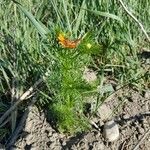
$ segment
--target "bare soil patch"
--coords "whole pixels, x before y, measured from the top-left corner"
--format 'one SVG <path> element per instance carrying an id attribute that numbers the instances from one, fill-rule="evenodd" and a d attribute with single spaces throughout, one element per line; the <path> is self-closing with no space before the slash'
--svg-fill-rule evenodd
<path id="1" fill-rule="evenodd" d="M 15 144 L 8 148 L 10 149 L 23 150 L 44 150 L 48 149 L 55 150 L 132 150 L 139 143 L 139 149 L 142 150 L 149 150 L 150 146 L 150 134 L 147 134 L 145 138 L 140 142 L 141 138 L 145 135 L 148 130 L 150 130 L 150 91 L 145 91 L 147 92 L 141 94 L 135 90 L 131 89 L 125 89 L 114 95 L 100 106 L 100 110 L 103 106 L 103 113 L 97 115 L 97 117 L 92 120 L 99 128 L 100 130 L 95 129 L 94 127 L 89 131 L 84 133 L 80 133 L 75 136 L 69 136 L 60 133 L 54 130 L 51 125 L 47 121 L 44 112 L 40 112 L 35 105 L 29 113 L 24 126 L 23 131 L 19 135 L 19 137 Z M 111 143 L 106 141 L 103 136 L 103 124 L 109 119 L 114 119 L 117 124 L 118 124 L 120 133 L 119 139 Z"/>

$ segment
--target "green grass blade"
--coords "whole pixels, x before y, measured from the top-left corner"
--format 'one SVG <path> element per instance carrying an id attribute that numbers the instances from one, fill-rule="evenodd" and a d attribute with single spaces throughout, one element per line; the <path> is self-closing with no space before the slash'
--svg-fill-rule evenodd
<path id="1" fill-rule="evenodd" d="M 7 74 L 3 68 L 1 67 L 0 71 L 1 71 L 6 82 L 9 88 L 10 88 L 9 77 L 8 78 Z"/>
<path id="2" fill-rule="evenodd" d="M 84 8 L 83 9 L 82 5 L 80 9 L 88 11 L 98 16 L 101 16 L 109 18 L 114 19 L 121 22 L 122 24 L 123 22 L 123 20 L 119 17 L 116 15 L 112 14 L 108 12 L 103 12 L 95 10 L 92 10 Z M 76 6 L 74 5 L 74 7 L 78 7 Z M 83 3 L 82 2 L 82 4 L 83 4 Z M 69 6 L 70 6 L 70 5 L 69 4 Z"/>
<path id="3" fill-rule="evenodd" d="M 109 18 L 114 19 L 121 22 L 122 24 L 123 22 L 123 20 L 119 17 L 113 14 L 108 13 L 108 12 L 95 11 L 88 9 L 84 9 L 96 15 L 105 17 Z"/>
<path id="4" fill-rule="evenodd" d="M 70 25 L 69 15 L 67 10 L 67 6 L 64 0 L 62 1 L 63 5 L 65 14 L 68 28 L 69 32 L 72 33 L 71 24 Z"/>
<path id="5" fill-rule="evenodd" d="M 78 17 L 76 21 L 76 23 L 74 28 L 74 32 L 77 36 L 77 32 L 81 23 L 82 19 L 84 19 L 85 11 L 85 10 L 80 9 L 80 11 L 78 15 Z M 82 3 L 81 9 L 82 7 L 86 8 L 86 4 L 85 1 L 87 0 L 84 0 Z"/>
<path id="6" fill-rule="evenodd" d="M 36 20 L 34 16 L 29 12 L 20 4 L 16 2 L 15 2 L 19 8 L 28 18 L 33 24 L 36 28 L 43 38 L 46 38 L 46 34 L 48 34 L 49 30 L 48 28 L 44 27 L 44 26 L 41 22 Z"/>

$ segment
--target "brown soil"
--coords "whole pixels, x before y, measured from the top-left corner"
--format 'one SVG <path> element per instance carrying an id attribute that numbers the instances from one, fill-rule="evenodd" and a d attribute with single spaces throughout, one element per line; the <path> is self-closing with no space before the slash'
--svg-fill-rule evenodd
<path id="1" fill-rule="evenodd" d="M 138 144 L 140 140 L 146 133 L 150 128 L 150 91 L 146 91 L 145 93 L 141 94 L 132 89 L 125 89 L 110 97 L 99 109 L 101 109 L 103 106 L 103 113 L 97 114 L 97 117 L 92 120 L 99 128 L 101 130 L 99 131 L 93 127 L 90 131 L 73 136 L 72 137 L 61 134 L 55 131 L 47 121 L 45 117 L 44 112 L 39 112 L 35 105 L 29 113 L 23 130 L 20 134 L 18 139 L 14 145 L 8 149 L 25 150 L 48 150 L 46 149 L 53 150 L 131 150 Z M 104 122 L 109 119 L 114 119 L 118 124 L 120 132 L 120 136 L 118 140 L 112 143 L 106 142 L 102 134 L 103 126 Z M 150 134 L 147 134 L 147 137 L 143 140 L 139 146 L 140 150 L 150 150 Z M 100 110 L 97 112 L 101 112 Z"/>

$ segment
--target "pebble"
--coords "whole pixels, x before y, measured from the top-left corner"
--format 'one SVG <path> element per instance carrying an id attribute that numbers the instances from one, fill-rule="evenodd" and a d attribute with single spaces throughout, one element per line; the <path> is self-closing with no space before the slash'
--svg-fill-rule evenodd
<path id="1" fill-rule="evenodd" d="M 150 90 L 149 90 L 145 92 L 144 96 L 146 99 L 150 99 Z"/>
<path id="2" fill-rule="evenodd" d="M 121 117 L 125 120 L 129 120 L 128 119 L 130 120 L 130 116 L 127 114 L 125 114 Z"/>
<path id="3" fill-rule="evenodd" d="M 113 121 L 115 120 L 111 120 L 111 121 L 106 122 L 104 125 L 103 135 L 106 140 L 110 142 L 112 142 L 118 139 L 119 137 L 119 130 L 118 125 Z"/>
<path id="4" fill-rule="evenodd" d="M 112 110 L 105 104 L 102 104 L 97 110 L 97 114 L 101 119 L 103 121 L 107 120 L 110 116 L 112 114 Z"/>
<path id="5" fill-rule="evenodd" d="M 142 127 L 138 127 L 137 131 L 138 129 L 138 133 L 143 134 L 145 131 Z"/>

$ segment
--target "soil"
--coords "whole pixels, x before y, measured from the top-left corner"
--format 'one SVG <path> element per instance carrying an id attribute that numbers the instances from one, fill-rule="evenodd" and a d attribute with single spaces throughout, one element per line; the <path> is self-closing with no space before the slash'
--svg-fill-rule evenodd
<path id="1" fill-rule="evenodd" d="M 48 150 L 46 149 L 53 150 L 132 150 L 138 144 L 140 140 L 146 133 L 150 128 L 150 91 L 145 91 L 147 92 L 141 94 L 135 90 L 126 88 L 113 95 L 108 99 L 100 106 L 96 117 L 91 119 L 99 129 L 99 130 L 93 127 L 91 130 L 84 133 L 80 133 L 75 136 L 69 136 L 60 133 L 56 131 L 52 128 L 51 124 L 47 122 L 44 112 L 39 111 L 36 106 L 33 106 L 27 117 L 23 130 L 19 135 L 19 137 L 15 144 L 8 149 L 23 150 Z M 103 126 L 106 121 L 112 119 L 114 119 L 117 123 L 119 127 L 120 134 L 119 139 L 111 143 L 106 141 L 103 136 Z M 138 149 L 143 150 L 150 150 L 150 135 L 149 133 L 139 145 Z"/>

